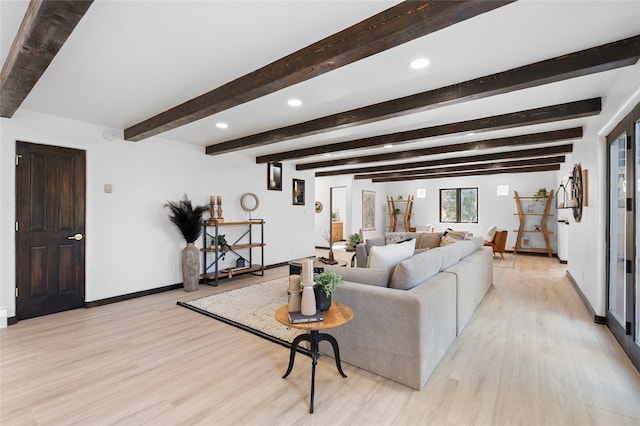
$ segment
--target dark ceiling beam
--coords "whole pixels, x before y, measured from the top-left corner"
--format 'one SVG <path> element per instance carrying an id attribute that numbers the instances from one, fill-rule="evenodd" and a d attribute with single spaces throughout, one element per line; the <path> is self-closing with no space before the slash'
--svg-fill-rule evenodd
<path id="1" fill-rule="evenodd" d="M 515 136 L 476 141 L 465 143 L 451 144 L 432 147 L 379 154 L 352 157 L 305 164 L 315 165 L 311 168 L 318 168 L 351 164 L 360 164 L 386 161 L 414 159 L 421 156 L 441 154 L 464 151 L 475 151 L 483 149 L 510 147 L 517 147 L 525 145 L 548 143 L 574 139 L 581 139 L 583 135 L 583 129 L 580 127 Z"/>
<path id="2" fill-rule="evenodd" d="M 528 158 L 571 153 L 573 150 L 573 144 L 560 145 L 522 150 L 508 151 L 468 156 L 405 163 L 355 168 L 316 172 L 314 177 L 320 177 L 333 176 L 347 174 L 358 174 L 382 172 L 386 172 L 394 170 L 403 170 L 428 167 L 442 166 L 487 161 L 505 160 L 521 158 Z"/>
<path id="3" fill-rule="evenodd" d="M 483 98 L 605 71 L 634 64 L 640 57 L 640 35 L 554 58 L 456 84 L 328 116 L 224 142 L 207 147 L 207 154 L 227 152 L 231 149 L 240 149 L 254 147 L 364 124 L 420 112 L 473 99 Z"/>
<path id="4" fill-rule="evenodd" d="M 398 181 L 417 180 L 442 178 L 475 176 L 514 173 L 525 173 L 551 171 L 556 171 L 560 169 L 560 164 L 555 165 L 546 165 L 523 167 L 514 167 L 501 169 L 485 170 L 478 170 L 466 172 L 461 172 L 445 173 L 430 175 L 387 178 L 373 179 L 372 182 L 377 183 Z"/>
<path id="5" fill-rule="evenodd" d="M 356 175 L 353 178 L 358 180 L 371 179 L 375 179 L 393 177 L 402 177 L 437 174 L 454 172 L 478 170 L 503 169 L 509 167 L 520 167 L 536 165 L 561 164 L 565 162 L 565 155 L 552 156 L 503 161 L 495 161 L 463 165 L 405 170 L 397 172 L 379 173 Z"/>
<path id="6" fill-rule="evenodd" d="M 93 0 L 69 1 L 38 1 L 32 0 L 28 6 L 23 19 L 9 51 L 0 73 L 0 117 L 11 118 L 31 91 L 91 5 Z"/>
<path id="7" fill-rule="evenodd" d="M 478 132 L 491 131 L 585 117 L 599 114 L 601 110 L 601 97 L 585 100 L 521 111 L 460 122 L 451 123 L 413 130 L 324 145 L 305 149 L 290 151 L 286 157 L 291 158 L 299 158 L 303 156 L 316 155 L 363 148 L 381 148 L 387 144 L 398 144 L 433 138 L 439 136 L 472 132 Z M 330 159 L 329 161 L 300 164 L 296 166 L 296 170 L 304 170 L 312 168 L 327 167 L 334 165 Z"/>
<path id="8" fill-rule="evenodd" d="M 193 99 L 128 128 L 124 130 L 125 140 L 138 141 L 181 126 L 304 81 L 442 29 L 513 2 L 515 0 L 495 1 L 405 1 L 328 37 Z"/>

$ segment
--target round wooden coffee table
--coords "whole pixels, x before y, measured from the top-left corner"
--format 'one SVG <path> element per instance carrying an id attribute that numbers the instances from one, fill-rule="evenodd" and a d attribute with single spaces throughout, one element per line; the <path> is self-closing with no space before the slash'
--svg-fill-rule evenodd
<path id="1" fill-rule="evenodd" d="M 328 310 L 324 312 L 324 320 L 322 321 L 303 323 L 293 323 L 289 322 L 288 313 L 288 305 L 284 305 L 277 310 L 275 314 L 276 320 L 287 327 L 295 328 L 308 331 L 308 333 L 302 334 L 296 337 L 292 343 L 291 347 L 289 364 L 286 372 L 282 378 L 286 378 L 291 373 L 295 358 L 296 350 L 301 341 L 307 341 L 311 343 L 312 361 L 311 394 L 310 397 L 310 413 L 313 413 L 314 405 L 315 371 L 315 367 L 317 363 L 318 349 L 320 341 L 329 341 L 333 348 L 336 364 L 339 373 L 345 378 L 347 377 L 344 373 L 341 366 L 338 343 L 334 337 L 326 333 L 319 333 L 323 330 L 339 327 L 349 322 L 354 316 L 353 310 L 349 306 L 335 302 L 333 302 Z"/>

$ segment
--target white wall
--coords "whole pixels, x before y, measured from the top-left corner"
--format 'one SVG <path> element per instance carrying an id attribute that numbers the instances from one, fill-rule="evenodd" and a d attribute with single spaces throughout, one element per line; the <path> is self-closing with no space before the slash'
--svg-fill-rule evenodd
<path id="1" fill-rule="evenodd" d="M 365 190 L 375 191 L 377 208 L 376 213 L 376 229 L 371 231 L 363 231 L 364 237 L 367 238 L 377 235 L 382 235 L 387 210 L 385 198 L 384 184 L 374 184 L 369 180 L 354 180 L 351 175 L 342 175 L 338 176 L 315 178 L 316 196 L 316 200 L 322 202 L 324 208 L 322 212 L 316 215 L 315 226 L 315 246 L 324 247 L 328 246 L 328 242 L 321 237 L 325 231 L 329 229 L 330 214 L 329 211 L 329 189 L 332 187 L 346 187 L 347 199 L 347 215 L 342 215 L 345 238 L 350 234 L 358 233 L 362 226 L 362 191 Z"/>
<path id="2" fill-rule="evenodd" d="M 640 62 L 634 66 L 623 69 L 613 86 L 608 89 L 603 97 L 603 109 L 598 118 L 598 123 L 586 128 L 583 140 L 575 144 L 573 154 L 567 157 L 567 161 L 558 176 L 565 179 L 570 173 L 575 163 L 580 163 L 583 170 L 589 170 L 589 206 L 584 208 L 581 222 L 577 224 L 571 215 L 570 219 L 568 245 L 568 271 L 574 279 L 598 316 L 606 316 L 606 291 L 607 279 L 606 275 L 607 189 L 607 150 L 606 137 L 613 129 L 640 101 Z"/>
<path id="3" fill-rule="evenodd" d="M 298 172 L 289 164 L 283 164 L 283 191 L 266 190 L 266 164 L 257 165 L 254 158 L 243 153 L 209 156 L 205 155 L 203 147 L 172 141 L 157 137 L 136 143 L 121 141 L 107 141 L 101 136 L 105 128 L 20 110 L 12 119 L 0 119 L 0 175 L 2 215 L 0 221 L 0 310 L 7 309 L 9 316 L 15 315 L 15 214 L 15 171 L 14 160 L 16 140 L 69 147 L 86 150 L 87 156 L 86 265 L 86 301 L 92 301 L 173 284 L 181 282 L 180 253 L 185 244 L 179 232 L 167 218 L 167 210 L 162 206 L 169 200 L 179 200 L 186 192 L 195 204 L 207 204 L 210 195 L 221 195 L 223 199 L 223 216 L 227 221 L 246 220 L 250 216 L 240 208 L 240 196 L 246 192 L 253 192 L 260 198 L 260 205 L 251 217 L 265 219 L 265 263 L 269 265 L 313 255 L 314 207 L 314 180 L 311 172 Z M 292 181 L 293 177 L 306 180 L 306 206 L 292 206 Z M 102 191 L 105 183 L 113 184 L 113 193 L 107 194 Z"/>

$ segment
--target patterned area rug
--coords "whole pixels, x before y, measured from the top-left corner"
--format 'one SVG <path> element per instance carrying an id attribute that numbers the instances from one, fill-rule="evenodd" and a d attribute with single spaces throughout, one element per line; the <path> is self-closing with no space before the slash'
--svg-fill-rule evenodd
<path id="1" fill-rule="evenodd" d="M 274 316 L 276 310 L 287 302 L 288 276 L 261 283 L 197 299 L 187 302 L 177 302 L 177 304 L 184 307 L 252 333 L 256 335 L 289 348 L 297 335 L 301 334 L 301 330 L 286 327 L 278 322 Z M 309 354 L 308 348 L 299 348 L 299 352 Z"/>

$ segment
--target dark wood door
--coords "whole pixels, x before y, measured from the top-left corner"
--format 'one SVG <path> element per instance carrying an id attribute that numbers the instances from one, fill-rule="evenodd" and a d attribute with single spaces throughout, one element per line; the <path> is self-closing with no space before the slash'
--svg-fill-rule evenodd
<path id="1" fill-rule="evenodd" d="M 16 173 L 16 288 L 16 319 L 23 319 L 83 307 L 85 292 L 85 180 L 86 170 L 85 151 L 21 142 L 17 142 Z"/>

